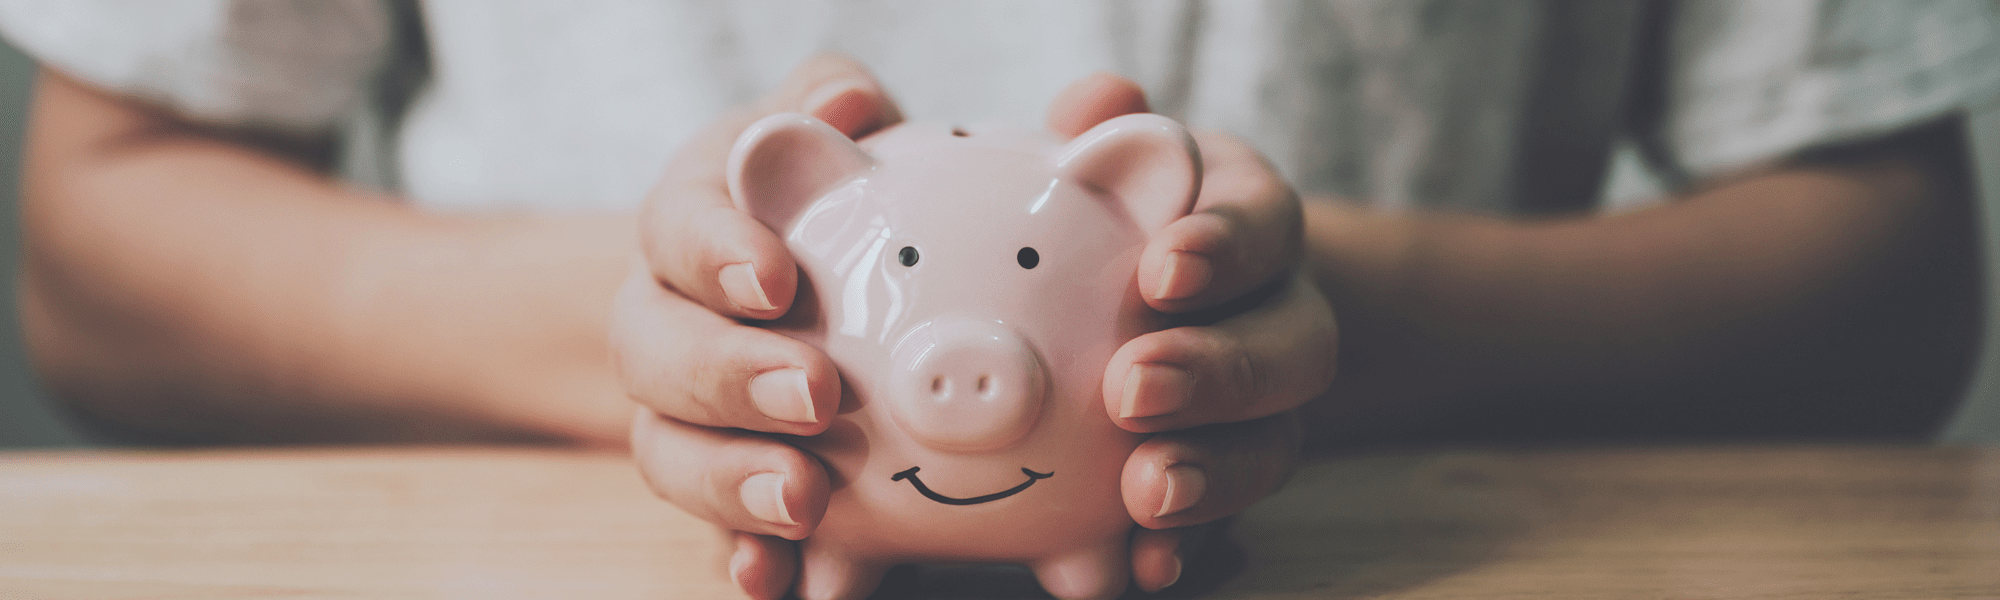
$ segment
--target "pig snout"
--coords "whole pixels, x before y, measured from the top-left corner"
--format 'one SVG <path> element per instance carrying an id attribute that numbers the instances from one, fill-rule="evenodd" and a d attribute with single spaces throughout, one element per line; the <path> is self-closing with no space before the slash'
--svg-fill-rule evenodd
<path id="1" fill-rule="evenodd" d="M 915 440 L 938 450 L 969 452 L 996 450 L 1018 441 L 1033 428 L 1047 396 L 1048 379 L 1040 356 L 1028 342 L 1001 324 L 988 321 L 940 321 L 916 328 L 896 347 L 893 378 L 886 398 L 896 421 Z"/>

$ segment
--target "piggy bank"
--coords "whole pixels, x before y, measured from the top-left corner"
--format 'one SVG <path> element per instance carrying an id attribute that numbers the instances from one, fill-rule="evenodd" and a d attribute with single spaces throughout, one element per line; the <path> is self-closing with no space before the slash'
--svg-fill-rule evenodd
<path id="1" fill-rule="evenodd" d="M 1117 347 L 1160 324 L 1137 291 L 1135 273 L 1140 251 L 1151 235 L 1190 211 L 1201 177 L 1195 144 L 1179 123 L 1151 113 L 1119 116 L 1066 143 L 1038 129 L 905 123 L 856 142 L 809 116 L 780 113 L 753 124 L 736 143 L 728 167 L 728 184 L 738 206 L 783 236 L 800 268 L 800 287 L 789 315 L 766 326 L 823 349 L 839 369 L 845 386 L 838 414 L 826 433 L 794 442 L 823 461 L 832 482 L 829 506 L 816 532 L 802 542 L 798 594 L 808 600 L 856 599 L 872 592 L 887 568 L 902 563 L 1016 563 L 1028 567 L 1047 591 L 1061 598 L 1109 598 L 1121 593 L 1130 577 L 1128 541 L 1133 523 L 1119 494 L 1123 465 L 1142 437 L 1114 426 L 1102 400 L 1102 375 Z"/>

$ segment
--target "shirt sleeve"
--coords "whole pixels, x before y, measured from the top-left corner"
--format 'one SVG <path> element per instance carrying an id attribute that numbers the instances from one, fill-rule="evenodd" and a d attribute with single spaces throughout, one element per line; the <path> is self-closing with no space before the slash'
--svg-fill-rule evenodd
<path id="1" fill-rule="evenodd" d="M 365 94 L 372 77 L 388 57 L 393 29 L 388 9 L 378 0 L 330 0 L 306 2 L 243 0 L 185 0 L 165 3 L 152 0 L 0 0 L 0 34 L 45 66 L 96 86 L 160 104 L 192 120 L 220 125 L 261 127 L 301 133 L 328 132 Z"/>
<path id="2" fill-rule="evenodd" d="M 2000 92 L 2000 9 L 1990 0 L 1912 0 L 1891 2 L 1863 0 L 1693 0 L 1679 4 L 1668 36 L 1665 109 L 1658 133 L 1681 174 L 1698 178 L 1785 156 L 1812 146 L 1882 135 L 1984 102 Z"/>

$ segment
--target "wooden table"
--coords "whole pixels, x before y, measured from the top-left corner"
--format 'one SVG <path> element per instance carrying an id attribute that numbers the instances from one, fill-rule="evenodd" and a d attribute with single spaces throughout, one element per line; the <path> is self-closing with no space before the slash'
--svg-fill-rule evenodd
<path id="1" fill-rule="evenodd" d="M 1454 452 L 1317 460 L 1304 467 L 1287 490 L 1243 515 L 1180 594 L 1224 598 L 2000 598 L 2000 450 L 1873 446 Z M 705 525 L 650 497 L 623 456 L 511 448 L 350 449 L 0 453 L 0 598 L 633 598 L 660 599 L 737 597 L 722 575 L 718 536 Z M 990 585 L 991 571 L 917 575 L 899 586 L 909 595 L 990 598 L 1019 595 L 1021 583 Z"/>

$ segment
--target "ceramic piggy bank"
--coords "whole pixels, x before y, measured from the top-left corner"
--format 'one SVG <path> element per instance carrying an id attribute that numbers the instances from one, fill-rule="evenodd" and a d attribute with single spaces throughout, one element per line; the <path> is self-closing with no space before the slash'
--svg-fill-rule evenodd
<path id="1" fill-rule="evenodd" d="M 800 289 L 789 315 L 767 326 L 824 349 L 839 369 L 846 387 L 839 414 L 827 433 L 796 441 L 828 467 L 833 493 L 818 530 L 803 542 L 798 593 L 808 600 L 857 599 L 874 590 L 886 568 L 903 563 L 1015 563 L 1027 566 L 1050 593 L 1063 598 L 1108 598 L 1121 593 L 1130 577 L 1128 539 L 1133 523 L 1119 494 L 1123 464 L 1142 438 L 1113 425 L 1102 400 L 1102 375 L 1120 344 L 1159 325 L 1135 287 L 1139 251 L 1153 233 L 1189 211 L 1198 187 L 1199 165 L 1193 141 L 1179 124 L 1160 116 L 1140 113 L 1111 119 L 1066 144 L 1044 131 L 1001 127 L 962 129 L 940 124 L 903 124 L 856 143 L 807 115 L 782 114 L 759 121 L 740 137 L 729 162 L 729 187 L 739 206 L 783 236 L 800 267 Z"/>

